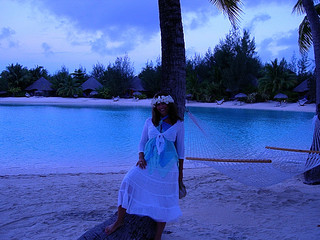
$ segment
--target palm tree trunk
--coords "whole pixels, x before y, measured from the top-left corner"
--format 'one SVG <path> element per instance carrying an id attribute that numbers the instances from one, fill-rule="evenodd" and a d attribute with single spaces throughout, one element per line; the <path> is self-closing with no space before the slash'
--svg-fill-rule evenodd
<path id="1" fill-rule="evenodd" d="M 302 3 L 306 12 L 307 17 L 310 24 L 312 36 L 314 50 L 315 62 L 315 68 L 316 88 L 316 105 L 320 104 L 320 22 L 319 17 L 315 9 L 314 2 L 313 0 L 302 0 Z M 320 183 L 320 166 L 312 169 L 304 173 L 306 183 L 313 184 Z M 319 147 L 314 145 L 314 143 L 319 141 L 319 139 L 314 139 L 312 144 L 311 149 L 315 149 Z M 317 106 L 317 113 L 320 117 L 320 110 Z M 320 138 L 320 134 L 314 134 L 314 137 Z M 314 130 L 317 131 L 317 129 Z"/>
<path id="2" fill-rule="evenodd" d="M 310 25 L 312 36 L 314 51 L 315 62 L 316 88 L 316 104 L 320 104 L 320 22 L 319 17 L 316 11 L 313 0 L 302 0 L 303 5 L 306 12 L 307 17 L 310 24 Z"/>
<path id="3" fill-rule="evenodd" d="M 159 10 L 161 37 L 162 61 L 162 90 L 168 91 L 172 96 L 177 104 L 178 108 L 179 116 L 183 119 L 185 108 L 186 80 L 186 70 L 185 47 L 181 13 L 180 0 L 158 0 Z"/>

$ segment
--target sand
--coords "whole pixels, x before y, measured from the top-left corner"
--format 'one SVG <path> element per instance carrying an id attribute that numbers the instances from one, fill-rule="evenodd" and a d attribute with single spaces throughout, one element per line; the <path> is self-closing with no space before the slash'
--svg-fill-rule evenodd
<path id="1" fill-rule="evenodd" d="M 179 202 L 184 215 L 176 222 L 168 223 L 162 239 L 182 240 L 189 239 L 235 239 L 239 240 L 244 239 L 256 240 L 261 239 L 297 239 L 302 240 L 319 239 L 320 233 L 320 186 L 311 186 L 303 184 L 301 176 L 294 177 L 285 182 L 261 189 L 244 185 L 233 180 L 209 167 L 201 167 L 197 165 L 186 168 L 184 172 L 184 181 L 188 191 L 187 196 Z M 34 174 L 16 174 L 0 176 L 0 239 L 77 239 L 86 231 L 105 220 L 116 211 L 117 193 L 121 181 L 129 168 L 109 172 L 89 173 L 51 174 L 44 175 Z M 103 105 L 150 106 L 150 100 L 136 101 L 120 99 L 117 103 L 110 100 L 85 99 L 39 98 L 0 98 L 0 104 L 40 104 Z M 296 103 L 288 104 L 284 107 L 275 107 L 274 102 L 266 103 L 235 105 L 231 102 L 226 102 L 221 105 L 190 102 L 187 106 L 228 107 L 315 112 L 315 105 L 300 106 Z"/>
<path id="2" fill-rule="evenodd" d="M 0 98 L 0 104 L 15 104 L 30 105 L 34 104 L 39 105 L 62 105 L 95 106 L 141 106 L 150 107 L 151 103 L 150 99 L 144 99 L 136 101 L 129 99 L 121 99 L 118 101 L 114 101 L 110 99 L 81 98 L 76 98 L 42 97 L 32 97 L 28 98 L 24 97 L 19 98 L 9 97 L 4 98 Z M 239 103 L 235 104 L 235 102 L 231 101 L 224 102 L 223 104 L 219 105 L 216 103 L 201 103 L 193 101 L 188 101 L 186 104 L 187 107 L 204 107 L 227 108 L 232 108 L 264 110 L 287 111 L 315 112 L 315 104 L 306 104 L 303 106 L 301 106 L 297 103 L 287 103 L 277 107 L 277 102 L 273 101 L 268 102 L 247 104 L 248 103 L 242 103 L 240 106 Z"/>

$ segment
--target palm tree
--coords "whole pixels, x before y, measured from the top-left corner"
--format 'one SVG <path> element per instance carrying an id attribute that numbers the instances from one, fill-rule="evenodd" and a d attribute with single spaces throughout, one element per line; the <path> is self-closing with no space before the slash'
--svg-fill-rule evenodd
<path id="1" fill-rule="evenodd" d="M 313 42 L 315 61 L 315 67 L 316 89 L 316 102 L 317 106 L 320 104 L 320 27 L 319 8 L 319 4 L 315 5 L 313 0 L 298 0 L 297 4 L 294 7 L 293 11 L 300 13 L 305 13 L 306 17 L 303 21 L 299 28 L 299 40 L 302 39 L 299 42 L 300 49 L 306 52 Z M 308 171 L 304 174 L 306 182 L 311 184 L 316 183 L 320 184 L 320 165 Z M 319 151 L 317 143 L 320 139 L 315 139 L 320 136 L 317 134 L 314 134 L 314 138 L 310 149 Z M 320 107 L 317 107 L 317 113 L 319 117 L 320 114 Z M 319 130 L 315 129 L 315 133 Z"/>
<path id="2" fill-rule="evenodd" d="M 290 70 L 289 69 L 285 60 L 286 59 L 282 59 L 278 64 L 278 59 L 276 59 L 270 63 L 266 63 L 264 70 L 264 76 L 258 80 L 259 84 L 259 89 L 264 93 L 268 95 L 274 95 L 277 93 L 295 86 L 296 82 L 296 75 Z"/>
<path id="3" fill-rule="evenodd" d="M 179 115 L 183 118 L 184 114 L 185 106 L 186 80 L 186 70 L 185 47 L 181 13 L 180 0 L 158 0 L 160 24 L 161 36 L 162 58 L 162 89 L 168 91 L 176 101 L 178 106 Z M 228 16 L 230 21 L 234 26 L 239 20 L 239 15 L 241 11 L 240 5 L 242 0 L 210 0 L 211 3 Z"/>
<path id="4" fill-rule="evenodd" d="M 298 0 L 296 4 L 293 9 L 293 12 L 296 12 L 300 14 L 306 14 L 306 16 L 303 20 L 299 27 L 299 39 L 298 44 L 299 42 L 300 51 L 303 53 L 307 52 L 311 45 L 313 44 L 315 60 L 316 89 L 316 103 L 320 105 L 320 17 L 319 19 L 320 11 L 320 4 L 314 5 L 314 0 Z"/>
<path id="5" fill-rule="evenodd" d="M 57 90 L 57 95 L 63 97 L 76 97 L 82 95 L 81 83 L 77 78 L 73 78 L 70 76 L 69 76 L 62 82 L 61 82 L 59 87 Z"/>
<path id="6" fill-rule="evenodd" d="M 33 82 L 37 80 L 42 77 L 46 78 L 47 79 L 49 78 L 48 71 L 42 66 L 37 66 L 34 68 L 29 70 Z"/>
<path id="7" fill-rule="evenodd" d="M 7 84 L 7 88 L 10 93 L 14 96 L 19 93 L 21 93 L 30 83 L 31 85 L 31 75 L 26 67 L 23 67 L 23 66 L 19 64 L 14 64 L 16 65 L 10 64 L 12 65 L 7 66 L 5 71 L 2 72 L 1 75 L 3 79 Z"/>

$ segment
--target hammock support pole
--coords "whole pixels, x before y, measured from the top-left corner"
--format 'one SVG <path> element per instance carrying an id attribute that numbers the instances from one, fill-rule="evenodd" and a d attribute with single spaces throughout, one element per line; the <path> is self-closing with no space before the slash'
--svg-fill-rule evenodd
<path id="1" fill-rule="evenodd" d="M 283 148 L 275 147 L 267 146 L 264 148 L 274 150 L 287 151 L 294 152 L 309 153 L 315 153 L 320 154 L 320 151 L 305 150 L 299 149 Z"/>
<path id="2" fill-rule="evenodd" d="M 206 161 L 215 162 L 224 162 L 241 163 L 272 163 L 272 160 L 268 159 L 226 159 L 208 158 L 190 157 L 186 157 L 186 160 Z"/>

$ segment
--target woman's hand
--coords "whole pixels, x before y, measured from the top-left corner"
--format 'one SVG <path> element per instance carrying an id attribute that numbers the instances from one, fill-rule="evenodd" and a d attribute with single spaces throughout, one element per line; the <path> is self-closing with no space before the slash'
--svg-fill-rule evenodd
<path id="1" fill-rule="evenodd" d="M 183 169 L 179 170 L 179 184 L 182 183 L 183 179 L 183 170 L 181 170 Z"/>
<path id="2" fill-rule="evenodd" d="M 183 166 L 184 160 L 183 159 L 179 159 L 179 184 L 182 183 L 183 179 Z"/>
<path id="3" fill-rule="evenodd" d="M 136 165 L 137 167 L 138 165 L 141 169 L 145 169 L 147 164 L 144 158 L 139 158 L 139 160 Z"/>

